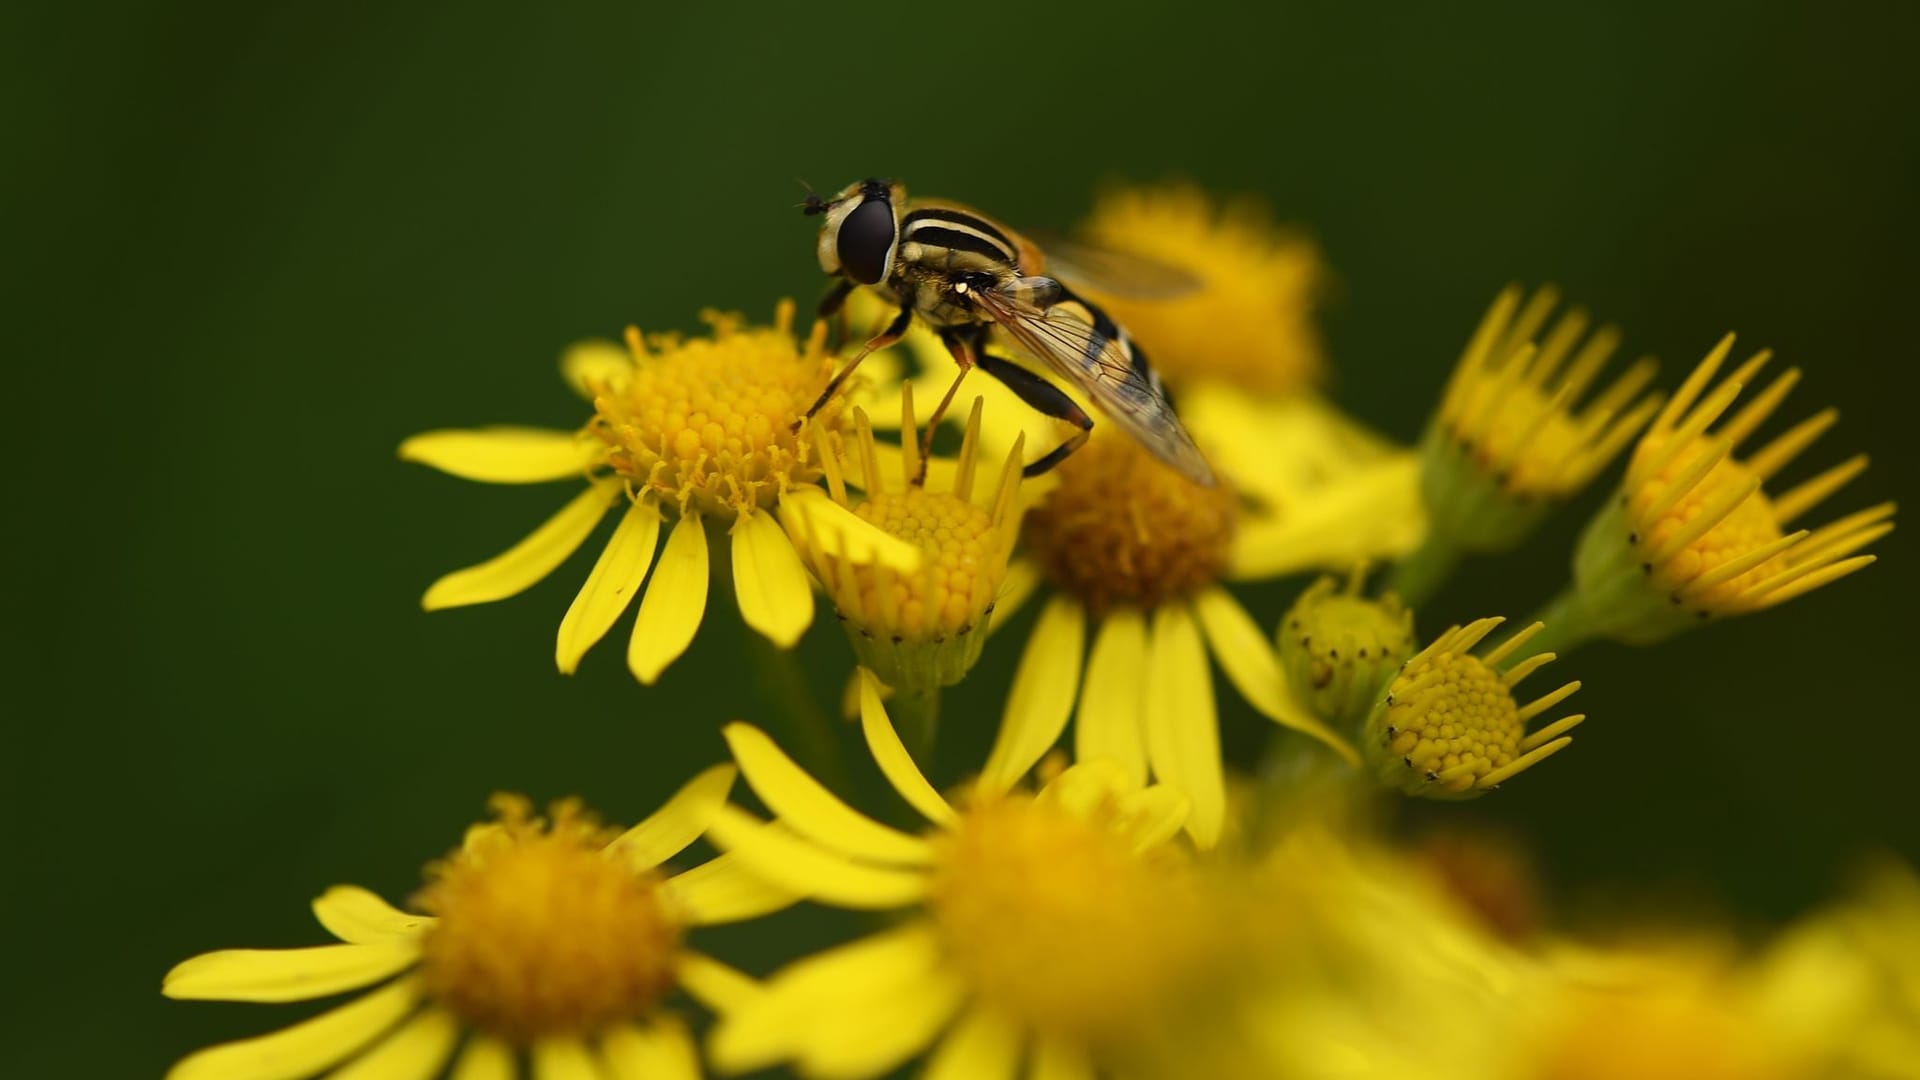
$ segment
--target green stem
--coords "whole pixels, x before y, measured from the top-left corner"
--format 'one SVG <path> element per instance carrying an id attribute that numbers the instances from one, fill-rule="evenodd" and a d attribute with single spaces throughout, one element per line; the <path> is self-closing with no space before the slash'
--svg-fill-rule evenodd
<path id="1" fill-rule="evenodd" d="M 820 706 L 807 673 L 794 650 L 781 650 L 757 633 L 747 633 L 756 685 L 762 697 L 773 703 L 782 722 L 782 741 L 816 779 L 835 791 L 850 791 L 849 775 L 842 751 L 843 737 L 832 717 Z"/>
<path id="2" fill-rule="evenodd" d="M 1544 652 L 1552 652 L 1563 658 L 1595 636 L 1595 628 L 1587 608 L 1577 587 L 1570 585 L 1521 625 L 1525 626 L 1537 622 L 1544 623 L 1543 628 L 1527 645 L 1517 660 Z"/>
<path id="3" fill-rule="evenodd" d="M 931 768 L 937 734 L 940 709 L 940 692 L 937 687 L 918 691 L 898 689 L 887 703 L 887 711 L 907 750 L 924 772 Z"/>
<path id="4" fill-rule="evenodd" d="M 1397 594 L 1406 605 L 1418 611 L 1432 596 L 1458 566 L 1465 552 L 1437 530 L 1430 530 L 1419 548 L 1397 564 L 1385 587 Z"/>

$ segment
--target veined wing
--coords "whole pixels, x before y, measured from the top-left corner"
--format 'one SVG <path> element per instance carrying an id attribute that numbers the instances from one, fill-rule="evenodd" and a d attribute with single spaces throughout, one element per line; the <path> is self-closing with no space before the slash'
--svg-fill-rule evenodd
<path id="1" fill-rule="evenodd" d="M 1199 291 L 1206 283 L 1200 275 L 1158 260 L 1071 237 L 1064 233 L 1042 231 L 1030 234 L 1045 252 L 1046 273 L 1073 285 L 1083 286 L 1094 292 L 1127 299 L 1170 300 Z"/>
<path id="2" fill-rule="evenodd" d="M 1085 302 L 1072 297 L 1043 308 L 1026 297 L 1060 295 L 1059 285 L 1047 279 L 1024 278 L 974 295 L 1005 333 L 1063 379 L 1087 393 L 1096 406 L 1162 461 L 1197 483 L 1210 487 L 1215 482 L 1209 465 L 1176 416 L 1155 373 L 1137 359 L 1125 336 L 1116 326 L 1105 333 L 1095 322 L 1112 323 Z"/>

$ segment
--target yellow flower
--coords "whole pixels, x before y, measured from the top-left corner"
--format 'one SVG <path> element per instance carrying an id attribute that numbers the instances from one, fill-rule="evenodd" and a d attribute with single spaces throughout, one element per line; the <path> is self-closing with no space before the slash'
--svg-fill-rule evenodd
<path id="1" fill-rule="evenodd" d="M 1267 718 L 1321 740 L 1354 761 L 1352 748 L 1296 700 L 1267 636 L 1221 583 L 1230 578 L 1264 577 L 1312 566 L 1350 562 L 1400 542 L 1413 500 L 1411 459 L 1348 464 L 1322 446 L 1311 423 L 1298 430 L 1277 429 L 1267 450 L 1279 464 L 1259 477 L 1249 499 L 1234 490 L 1240 475 L 1221 470 L 1217 487 L 1201 488 L 1158 463 L 1125 436 L 1103 432 L 1057 468 L 1058 482 L 1029 512 L 1023 527 L 1024 554 L 1014 562 L 1006 612 L 1041 579 L 1053 587 L 1022 655 L 986 775 L 1003 784 L 1023 774 L 1054 744 L 1078 706 L 1075 760 L 1112 759 L 1138 783 L 1150 773 L 1184 791 L 1194 802 L 1187 826 L 1202 847 L 1215 843 L 1225 822 L 1226 801 L 1209 658 L 1216 659 L 1240 694 Z M 1288 457 L 1297 438 L 1303 455 L 1332 465 L 1294 484 Z"/>
<path id="2" fill-rule="evenodd" d="M 533 816 L 524 797 L 496 796 L 494 820 L 470 827 L 461 848 L 427 869 L 428 884 L 414 900 L 421 914 L 402 912 L 359 886 L 334 886 L 312 903 L 315 917 L 341 944 L 281 950 L 224 950 L 181 962 L 164 978 L 163 993 L 177 999 L 271 1002 L 307 1001 L 381 984 L 358 998 L 284 1030 L 199 1051 L 173 1066 L 168 1080 L 309 1077 L 341 1064 L 337 1077 L 436 1076 L 467 1033 L 453 1074 L 461 1080 L 518 1076 L 517 1054 L 529 1053 L 537 1076 L 697 1077 L 701 1071 L 687 1030 L 664 1002 L 679 987 L 714 1009 L 742 1006 L 758 992 L 748 978 L 684 945 L 684 932 L 693 927 L 747 918 L 789 905 L 796 897 L 751 877 L 726 856 L 669 878 L 659 868 L 702 834 L 734 783 L 734 767 L 716 766 L 693 779 L 651 817 L 624 833 L 602 827 L 573 800 L 556 804 L 550 821 Z"/>
<path id="3" fill-rule="evenodd" d="M 1512 693 L 1520 681 L 1555 658 L 1552 653 L 1538 653 L 1521 660 L 1519 650 L 1544 627 L 1538 623 L 1519 631 L 1481 657 L 1469 652 L 1504 620 L 1489 618 L 1449 629 L 1406 664 L 1368 718 L 1363 748 L 1368 761 L 1382 782 L 1414 795 L 1452 799 L 1477 797 L 1571 744 L 1570 730 L 1584 720 L 1584 714 L 1567 716 L 1530 733 L 1526 725 L 1580 688 L 1576 680 L 1522 707 Z"/>
<path id="4" fill-rule="evenodd" d="M 1660 407 L 1659 396 L 1640 394 L 1655 374 L 1654 362 L 1645 359 L 1582 404 L 1618 344 L 1619 332 L 1609 325 L 1587 335 L 1588 315 L 1575 307 L 1536 340 L 1559 299 L 1556 290 L 1544 286 L 1522 304 L 1519 286 L 1510 286 L 1497 297 L 1472 336 L 1448 384 L 1422 445 L 1422 496 L 1432 525 L 1426 548 L 1404 564 L 1394 587 L 1413 604 L 1420 604 L 1464 552 L 1503 552 L 1521 544 L 1554 507 L 1579 491 L 1620 452 Z"/>
<path id="5" fill-rule="evenodd" d="M 1218 205 L 1197 187 L 1181 183 L 1153 187 L 1115 189 L 1101 196 L 1083 230 L 1088 239 L 1107 249 L 1138 255 L 1193 276 L 1200 286 L 1190 293 L 1168 297 L 1139 298 L 1101 291 L 1097 276 L 1086 287 L 1141 345 L 1157 369 L 1176 386 L 1210 378 L 1236 385 L 1261 396 L 1284 396 L 1313 386 L 1324 370 L 1322 347 L 1311 317 L 1326 275 L 1316 247 L 1301 234 L 1274 225 L 1264 207 L 1249 199 Z"/>
<path id="6" fill-rule="evenodd" d="M 1776 495 L 1766 489 L 1784 467 L 1837 419 L 1831 408 L 1801 422 L 1750 454 L 1737 453 L 1800 379 L 1798 368 L 1785 372 L 1723 424 L 1716 425 L 1771 354 L 1762 350 L 1708 393 L 1707 386 L 1732 349 L 1730 334 L 1708 355 L 1659 414 L 1636 446 L 1619 494 L 1589 523 L 1576 551 L 1574 585 L 1549 621 L 1566 620 L 1566 633 L 1598 635 L 1637 644 L 1657 642 L 1703 620 L 1771 608 L 1873 563 L 1875 556 L 1854 554 L 1892 530 L 1892 502 L 1843 516 L 1817 529 L 1793 529 L 1794 523 L 1866 468 L 1866 455 L 1856 456 Z"/>
<path id="7" fill-rule="evenodd" d="M 867 415 L 855 405 L 854 478 L 843 476 L 834 457 L 823 458 L 831 501 L 873 527 L 892 544 L 847 546 L 844 531 L 820 527 L 821 515 L 782 514 L 800 556 L 832 600 L 861 664 L 873 670 L 889 686 L 919 693 L 959 682 L 977 661 L 987 636 L 988 622 L 1004 583 L 1019 521 L 1020 441 L 1017 437 L 992 487 L 976 486 L 982 402 L 976 398 L 956 461 L 929 463 L 928 483 L 919 482 L 918 435 L 913 414 L 912 386 L 903 385 L 899 485 L 890 490 Z M 849 478 L 865 490 L 864 500 L 851 505 L 846 489 Z M 897 555 L 895 549 L 920 553 L 917 567 Z"/>
<path id="8" fill-rule="evenodd" d="M 584 478 L 585 489 L 519 544 L 491 560 L 447 575 L 430 586 L 422 602 L 428 610 L 492 601 L 515 595 L 547 576 L 582 544 L 611 506 L 623 504 L 619 524 L 561 622 L 556 643 L 556 664 L 569 674 L 639 594 L 641 600 L 628 651 L 628 665 L 640 682 L 652 684 L 691 643 L 705 612 L 709 578 L 708 522 L 727 525 L 737 606 L 747 624 L 782 648 L 793 645 L 813 619 L 812 590 L 797 555 L 771 511 L 777 506 L 812 513 L 827 501 L 816 486 L 825 458 L 840 453 L 841 411 L 832 401 L 799 434 L 793 429 L 835 368 L 836 360 L 824 347 L 825 324 L 797 343 L 791 332 L 793 304 L 782 302 L 772 328 L 743 328 L 736 317 L 708 314 L 711 335 L 687 339 L 665 334 L 648 340 L 630 328 L 624 354 L 609 345 L 587 344 L 571 349 L 562 364 L 568 382 L 593 402 L 594 415 L 580 432 L 514 428 L 432 431 L 404 441 L 399 455 L 465 478 L 501 484 Z M 655 563 L 663 516 L 674 523 Z"/>
<path id="9" fill-rule="evenodd" d="M 715 817 L 710 838 L 771 883 L 826 904 L 896 914 L 894 927 L 796 963 L 770 977 L 757 1001 L 725 1013 L 713 1033 L 709 1050 L 716 1068 L 737 1072 L 789 1061 L 808 1077 L 860 1078 L 882 1074 L 931 1046 L 928 1078 L 990 1080 L 1015 1077 L 1025 1043 L 1038 1076 L 1090 1079 L 1096 1063 L 1167 1009 L 1197 994 L 1222 952 L 1199 903 L 1196 881 L 1177 839 L 1187 800 L 1164 787 L 1140 787 L 1108 763 L 1075 764 L 1035 793 L 983 777 L 958 805 L 938 794 L 910 760 L 881 705 L 877 680 L 863 672 L 861 722 L 873 756 L 899 795 L 930 824 L 913 833 L 882 825 L 853 810 L 798 768 L 760 730 L 738 723 L 725 730 L 747 782 L 778 820 L 767 824 L 729 806 Z"/>
<path id="10" fill-rule="evenodd" d="M 1360 595 L 1365 576 L 1363 565 L 1350 574 L 1343 589 L 1332 576 L 1322 577 L 1301 594 L 1281 621 L 1277 639 L 1279 657 L 1290 682 L 1312 713 L 1341 728 L 1358 724 L 1369 713 L 1384 684 L 1414 652 L 1413 614 L 1391 593 L 1376 601 Z"/>

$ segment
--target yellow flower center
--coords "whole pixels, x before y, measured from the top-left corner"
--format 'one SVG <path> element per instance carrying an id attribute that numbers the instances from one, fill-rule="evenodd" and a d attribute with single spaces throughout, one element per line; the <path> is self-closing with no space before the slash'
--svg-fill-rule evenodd
<path id="1" fill-rule="evenodd" d="M 631 373 L 594 387 L 595 416 L 587 428 L 606 445 L 606 465 L 626 479 L 634 492 L 650 491 L 682 508 L 731 517 L 750 508 L 769 506 L 782 490 L 815 481 L 821 475 L 815 448 L 807 434 L 793 431 L 835 370 L 836 360 L 825 348 L 825 323 L 816 324 L 806 341 L 797 343 L 791 333 L 793 304 L 782 302 L 772 328 L 742 328 L 738 317 L 706 314 L 712 336 L 684 339 L 665 334 L 644 341 L 636 330 L 627 334 L 635 365 Z M 842 395 L 837 395 L 811 421 L 825 428 L 837 453 Z"/>
<path id="2" fill-rule="evenodd" d="M 1525 733 L 1519 709 L 1502 676 L 1480 658 L 1469 654 L 1440 651 L 1414 660 L 1390 688 L 1385 719 L 1389 750 L 1409 767 L 1448 790 L 1462 793 L 1473 789 L 1482 778 L 1514 760 Z"/>
<path id="3" fill-rule="evenodd" d="M 1585 478 L 1572 475 L 1566 466 L 1585 447 L 1589 436 L 1564 409 L 1558 408 L 1536 384 L 1513 384 L 1487 380 L 1474 383 L 1463 395 L 1461 415 L 1480 418 L 1473 430 L 1454 428 L 1451 433 L 1477 467 L 1492 474 L 1503 490 L 1513 496 L 1546 498 L 1560 495 Z M 1490 410 L 1488 398 L 1498 395 Z"/>
<path id="4" fill-rule="evenodd" d="M 1191 985 L 1205 950 L 1198 941 L 1201 925 L 1183 863 L 1135 855 L 1124 837 L 1095 817 L 1080 817 L 1053 801 L 1017 794 L 978 802 L 939 840 L 929 906 L 951 962 L 983 998 L 1012 1017 L 1052 1035 L 1085 1039 L 1114 1037 L 1145 1021 Z"/>
<path id="5" fill-rule="evenodd" d="M 1770 499 L 1760 490 L 1753 491 L 1720 520 L 1670 553 L 1671 542 L 1704 514 L 1717 512 L 1716 504 L 1737 497 L 1755 478 L 1751 470 L 1729 456 L 1715 464 L 1692 488 L 1674 498 L 1674 486 L 1687 481 L 1686 471 L 1710 450 L 1706 439 L 1699 439 L 1630 493 L 1627 510 L 1636 527 L 1631 539 L 1663 589 L 1676 590 L 1704 574 L 1776 542 L 1784 535 Z M 1707 610 L 1722 609 L 1753 587 L 1790 567 L 1788 556 L 1780 553 L 1738 574 L 1689 594 L 1690 605 Z M 1649 435 L 1635 454 L 1651 457 L 1660 454 L 1666 440 Z"/>
<path id="6" fill-rule="evenodd" d="M 928 640 L 971 631 L 995 596 L 1005 576 L 1007 561 L 992 513 L 946 492 L 930 492 L 918 487 L 870 496 L 854 508 L 854 513 L 888 533 L 918 547 L 925 555 L 918 573 L 903 576 L 883 566 L 857 566 L 852 569 L 852 583 L 859 599 L 851 611 L 843 605 L 842 613 L 859 620 L 868 628 L 913 640 Z"/>
<path id="7" fill-rule="evenodd" d="M 438 920 L 423 936 L 421 972 L 427 991 L 468 1024 L 520 1044 L 544 1035 L 583 1035 L 610 1023 L 648 1013 L 670 991 L 681 926 L 664 910 L 654 876 L 636 873 L 603 851 L 612 836 L 572 801 L 555 804 L 551 826 L 531 814 L 525 798 L 500 795 L 493 802 L 498 821 L 473 827 L 462 849 L 428 870 L 429 882 L 415 902 Z"/>
<path id="8" fill-rule="evenodd" d="M 1189 595 L 1216 581 L 1227 567 L 1237 514 L 1236 496 L 1223 479 L 1215 488 L 1200 487 L 1158 462 L 1129 438 L 1113 435 L 1094 439 L 1058 467 L 1060 481 L 1039 506 L 1027 514 L 1024 534 L 1029 548 L 1053 585 L 1080 598 L 1097 615 L 1122 604 L 1150 607 Z"/>
<path id="9" fill-rule="evenodd" d="M 1198 188 L 1179 186 L 1117 191 L 1100 199 L 1085 231 L 1098 245 L 1135 254 L 1196 276 L 1201 286 L 1190 293 L 1145 299 L 1099 294 L 1103 305 L 1145 346 L 1155 366 L 1172 379 L 1215 377 L 1263 394 L 1279 395 L 1305 389 L 1316 381 L 1324 366 L 1321 345 L 1311 317 L 1324 275 L 1317 250 L 1305 237 L 1274 225 L 1261 207 L 1245 202 L 1217 208 Z"/>

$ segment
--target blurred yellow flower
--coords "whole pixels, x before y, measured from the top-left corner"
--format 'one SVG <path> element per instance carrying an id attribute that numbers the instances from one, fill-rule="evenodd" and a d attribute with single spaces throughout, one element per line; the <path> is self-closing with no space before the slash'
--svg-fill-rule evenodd
<path id="1" fill-rule="evenodd" d="M 491 560 L 444 576 L 429 588 L 422 603 L 429 610 L 493 601 L 517 594 L 547 576 L 583 543 L 612 505 L 624 504 L 620 522 L 559 626 L 556 665 L 568 674 L 638 596 L 642 597 L 628 650 L 628 665 L 640 682 L 652 684 L 690 644 L 704 615 L 709 585 L 708 523 L 725 524 L 730 538 L 732 579 L 740 613 L 748 625 L 782 648 L 794 645 L 813 619 L 812 590 L 798 556 L 771 511 L 780 506 L 807 512 L 826 500 L 814 483 L 824 474 L 823 458 L 839 454 L 844 423 L 837 398 L 797 431 L 803 413 L 836 368 L 820 323 L 803 342 L 792 337 L 792 302 L 781 303 L 772 328 L 745 328 L 737 317 L 707 314 L 711 335 L 687 339 L 668 334 L 646 339 L 630 328 L 625 352 L 599 342 L 575 346 L 562 361 L 567 382 L 594 403 L 594 417 L 578 432 L 515 428 L 431 431 L 404 441 L 400 456 L 469 479 L 502 484 L 584 478 L 586 489 L 520 543 Z M 663 547 L 658 544 L 664 517 L 674 522 Z"/>
<path id="2" fill-rule="evenodd" d="M 1314 386 L 1324 370 L 1323 349 L 1312 317 L 1327 276 L 1315 245 L 1300 232 L 1275 225 L 1263 206 L 1248 198 L 1221 205 L 1192 184 L 1169 184 L 1151 187 L 1117 188 L 1102 194 L 1082 232 L 1092 243 L 1117 252 L 1140 256 L 1192 276 L 1195 286 L 1189 293 L 1144 297 L 1103 289 L 1099 274 L 1081 284 L 1129 331 L 1167 380 L 1178 388 L 1206 378 L 1229 383 L 1262 397 L 1285 396 Z"/>
<path id="3" fill-rule="evenodd" d="M 518 1076 L 517 1054 L 530 1054 L 536 1076 L 698 1077 L 701 1071 L 689 1033 L 665 1003 L 672 990 L 683 989 L 711 1008 L 738 1007 L 758 993 L 748 978 L 684 945 L 685 929 L 760 915 L 792 903 L 796 896 L 765 884 L 724 857 L 671 877 L 659 868 L 699 837 L 727 798 L 736 770 L 720 765 L 693 779 L 653 815 L 625 833 L 602 827 L 573 800 L 556 804 L 550 820 L 535 817 L 523 797 L 496 796 L 493 820 L 470 827 L 461 848 L 427 869 L 428 883 L 414 901 L 422 914 L 405 913 L 358 886 L 335 886 L 313 902 L 314 916 L 341 944 L 295 949 L 217 951 L 185 960 L 166 975 L 162 992 L 175 999 L 276 1002 L 312 1000 L 384 983 L 361 997 L 278 1032 L 200 1050 L 172 1067 L 168 1080 L 230 1080 L 267 1077 L 298 1080 L 341 1065 L 337 1076 L 436 1076 L 468 1033 L 453 1070 L 461 1078 Z"/>
<path id="4" fill-rule="evenodd" d="M 1774 496 L 1765 489 L 1786 466 L 1838 418 L 1830 408 L 1794 426 L 1749 455 L 1736 455 L 1799 380 L 1798 368 L 1785 372 L 1729 419 L 1715 426 L 1771 354 L 1759 352 L 1709 392 L 1708 385 L 1731 351 L 1734 337 L 1729 334 L 1690 375 L 1638 442 L 1618 495 L 1589 524 L 1576 551 L 1574 584 L 1549 620 L 1555 633 L 1593 634 L 1635 644 L 1655 643 L 1703 620 L 1771 608 L 1867 566 L 1875 556 L 1855 554 L 1893 529 L 1894 504 L 1886 502 L 1839 518 L 1819 528 L 1790 530 L 1795 522 L 1867 468 L 1867 457 L 1858 455 Z"/>
<path id="5" fill-rule="evenodd" d="M 957 805 L 938 794 L 909 758 L 882 707 L 877 680 L 863 672 L 860 719 L 873 756 L 899 795 L 930 823 L 922 833 L 892 829 L 856 812 L 802 771 L 757 729 L 738 723 L 725 730 L 747 782 L 778 820 L 767 824 L 729 806 L 715 818 L 710 838 L 772 884 L 830 905 L 898 914 L 894 927 L 801 961 L 771 976 L 755 1002 L 722 1016 L 711 1037 L 712 1061 L 725 1072 L 791 1062 L 802 1075 L 851 1079 L 882 1074 L 931 1047 L 926 1076 L 942 1080 L 992 1080 L 1017 1076 L 1024 1046 L 1035 1062 L 1033 1075 L 1088 1079 L 1099 1062 L 1159 1011 L 1194 994 L 1222 953 L 1177 840 L 1188 802 L 1169 788 L 1137 785 L 1108 762 L 1067 767 L 1035 794 L 984 776 Z"/>

